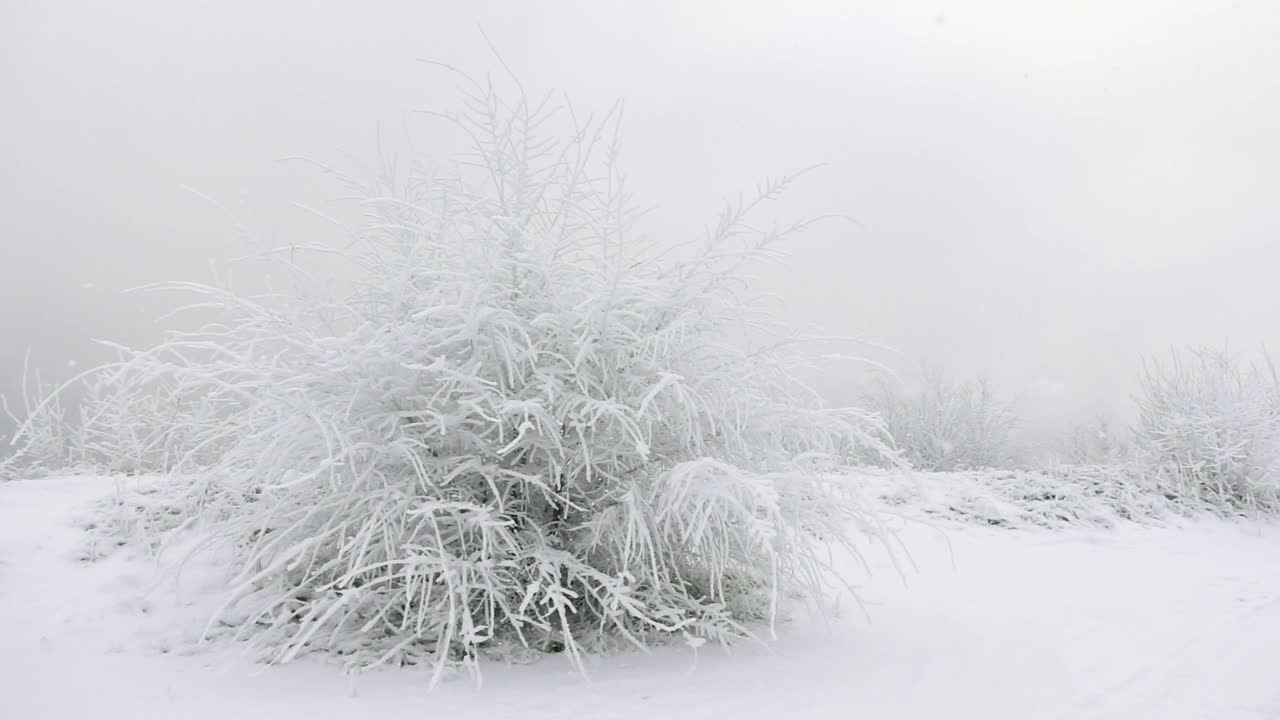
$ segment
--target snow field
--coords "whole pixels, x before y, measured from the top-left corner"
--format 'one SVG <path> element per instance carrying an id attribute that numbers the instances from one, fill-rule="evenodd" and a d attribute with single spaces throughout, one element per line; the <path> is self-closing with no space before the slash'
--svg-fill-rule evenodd
<path id="1" fill-rule="evenodd" d="M 768 648 L 745 645 L 731 653 L 675 647 L 588 659 L 589 681 L 558 656 L 521 666 L 486 665 L 481 688 L 459 676 L 428 692 L 428 667 L 386 668 L 353 677 L 315 655 L 284 666 L 262 666 L 227 643 L 193 646 L 223 584 L 218 558 L 196 553 L 176 575 L 166 572 L 183 555 L 167 551 L 159 568 L 129 547 L 86 562 L 85 509 L 116 486 L 111 478 L 77 477 L 8 483 L 0 488 L 0 630 L 7 651 L 0 658 L 0 718 L 298 718 L 401 717 L 426 713 L 462 718 L 680 718 L 869 717 L 882 718 L 1280 718 L 1280 562 L 1280 528 L 1269 522 L 1173 519 L 1158 527 L 1124 522 L 1111 529 L 1013 530 L 941 521 L 937 527 L 902 518 L 894 521 L 915 562 L 903 581 L 885 556 L 868 547 L 872 575 L 850 568 L 866 606 L 865 614 L 845 598 L 829 623 L 805 618 L 784 626 Z"/>

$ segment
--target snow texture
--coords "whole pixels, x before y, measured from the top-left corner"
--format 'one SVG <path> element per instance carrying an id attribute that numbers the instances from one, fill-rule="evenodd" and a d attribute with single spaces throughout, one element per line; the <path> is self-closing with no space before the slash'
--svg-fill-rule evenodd
<path id="1" fill-rule="evenodd" d="M 1280 643 L 1280 574 L 1274 571 L 1280 528 L 1273 524 L 1209 519 L 1159 527 L 1124 523 L 1111 530 L 1016 530 L 951 524 L 947 533 L 913 522 L 901 527 L 918 569 L 903 582 L 885 557 L 870 557 L 874 575 L 859 591 L 868 602 L 868 617 L 851 607 L 827 623 L 796 621 L 768 648 L 747 645 L 732 653 L 676 647 L 590 658 L 590 682 L 557 657 L 531 665 L 486 667 L 484 687 L 449 681 L 430 691 L 421 668 L 385 668 L 352 677 L 314 655 L 287 666 L 265 667 L 222 642 L 198 648 L 189 645 L 220 581 L 220 557 L 196 554 L 175 577 L 125 548 L 88 563 L 83 525 L 94 503 L 115 490 L 112 478 L 78 477 L 13 482 L 0 486 L 0 703 L 2 718 L 207 719 L 399 717 L 509 718 L 778 718 L 919 718 L 1176 720 L 1186 718 L 1257 720 L 1280 717 Z M 163 555 L 161 565 L 170 566 L 183 555 Z"/>

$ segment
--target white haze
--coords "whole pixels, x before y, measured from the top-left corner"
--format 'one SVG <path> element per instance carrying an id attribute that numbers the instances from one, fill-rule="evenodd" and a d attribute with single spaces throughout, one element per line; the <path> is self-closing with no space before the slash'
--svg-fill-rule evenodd
<path id="1" fill-rule="evenodd" d="M 101 360 L 90 338 L 142 341 L 155 336 L 157 303 L 119 295 L 122 288 L 161 279 L 211 280 L 210 265 L 248 252 L 237 221 L 267 245 L 333 238 L 335 230 L 291 203 L 321 206 L 341 190 L 311 167 L 278 159 L 302 155 L 360 173 L 369 167 L 379 147 L 446 154 L 456 143 L 411 109 L 446 109 L 455 99 L 447 75 L 415 60 L 432 58 L 478 72 L 498 70 L 479 25 L 532 90 L 563 89 L 584 112 L 625 97 L 624 160 L 640 199 L 659 205 L 645 229 L 682 238 L 699 232 L 725 194 L 818 161 L 829 165 L 800 184 L 785 212 L 844 212 L 858 222 L 823 226 L 795 245 L 791 262 L 762 278 L 785 299 L 791 318 L 831 333 L 870 337 L 961 375 L 988 373 L 1012 397 L 1030 426 L 1044 433 L 1099 412 L 1123 414 L 1141 355 L 1184 343 L 1231 343 L 1246 350 L 1280 338 L 1276 317 L 1280 174 L 1280 6 L 1267 2 L 1192 0 L 893 2 L 264 3 L 129 0 L 112 3 L 7 0 L 0 9 L 0 391 L 14 392 L 26 348 L 50 377 L 70 376 L 69 362 Z M 851 398 L 851 380 L 834 373 L 823 380 L 833 402 Z"/>

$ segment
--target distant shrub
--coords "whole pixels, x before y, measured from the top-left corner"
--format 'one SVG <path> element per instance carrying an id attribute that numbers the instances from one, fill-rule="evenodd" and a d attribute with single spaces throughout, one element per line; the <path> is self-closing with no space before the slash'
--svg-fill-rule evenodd
<path id="1" fill-rule="evenodd" d="M 869 472 L 863 476 L 869 493 L 906 516 L 1009 529 L 1093 527 L 1109 528 L 1123 522 L 1158 524 L 1173 516 L 1187 514 L 1192 509 L 1170 496 L 1160 481 L 1138 465 L 1121 462 L 1103 465 L 1057 465 L 1040 469 L 994 469 L 940 473 L 906 473 L 894 470 L 879 476 Z"/>
<path id="2" fill-rule="evenodd" d="M 1218 349 L 1196 348 L 1173 354 L 1167 362 L 1149 361 L 1144 368 L 1138 400 L 1137 448 L 1145 460 L 1176 483 L 1180 490 L 1218 510 L 1280 510 L 1280 382 L 1268 357 L 1260 364 L 1247 364 Z"/>
<path id="3" fill-rule="evenodd" d="M 164 529 L 192 519 L 236 550 L 235 590 L 217 619 L 280 662 L 317 648 L 352 656 L 361 666 L 427 660 L 439 674 L 459 663 L 474 669 L 477 655 L 563 650 L 580 669 L 582 653 L 627 644 L 643 647 L 666 638 L 727 643 L 773 625 L 791 598 L 818 596 L 830 580 L 826 542 L 856 552 L 850 530 L 879 531 L 840 472 L 861 452 L 888 453 L 874 416 L 855 410 L 828 410 L 799 378 L 809 356 L 745 284 L 744 264 L 776 255 L 778 243 L 807 223 L 756 230 L 747 217 L 785 190 L 791 179 L 768 183 L 752 197 L 729 204 L 702 239 L 683 245 L 638 237 L 612 137 L 616 113 L 584 124 L 547 100 L 499 97 L 487 84 L 467 85 L 466 112 L 448 118 L 472 137 L 472 153 L 454 170 L 389 170 L 371 184 L 350 183 L 369 215 L 344 254 L 361 276 L 352 293 L 331 297 L 301 290 L 253 298 L 190 283 L 157 287 L 195 294 L 197 306 L 222 315 L 217 322 L 125 356 L 97 374 L 87 407 L 84 444 L 93 462 L 124 471 L 164 470 L 179 476 L 150 495 L 137 522 Z M 556 121 L 572 123 L 564 140 L 550 132 Z"/>
<path id="4" fill-rule="evenodd" d="M 998 398 L 988 380 L 953 381 L 938 370 L 925 372 L 919 385 L 909 386 L 887 379 L 879 379 L 865 396 L 867 407 L 878 413 L 901 455 L 916 468 L 931 471 L 975 469 L 1007 465 L 1011 460 L 1011 435 L 1017 421 L 1007 405 Z"/>
<path id="5" fill-rule="evenodd" d="M 88 472 L 114 474 L 164 473 L 174 468 L 190 448 L 184 439 L 190 429 L 192 407 L 176 401 L 165 392 L 146 391 L 126 379 L 134 369 L 123 358 L 132 354 L 122 348 L 122 362 L 85 373 L 56 388 L 45 382 L 40 372 L 24 368 L 20 408 L 14 408 L 7 398 L 0 398 L 0 406 L 18 428 L 11 444 L 13 451 L 0 465 L 0 478 L 16 479 Z M 207 447 L 197 451 L 207 458 Z"/>
<path id="6" fill-rule="evenodd" d="M 1074 465 L 1106 465 L 1129 460 L 1133 454 L 1133 445 L 1127 429 L 1118 428 L 1107 416 L 1099 415 L 1089 422 L 1076 425 L 1072 428 L 1058 450 L 1054 453 L 1056 461 Z"/>
<path id="7" fill-rule="evenodd" d="M 0 481 L 42 476 L 71 469 L 80 459 L 79 435 L 76 425 L 70 422 L 61 394 L 54 393 L 39 371 L 30 369 L 29 355 L 24 358 L 20 390 L 21 407 L 14 407 L 9 398 L 0 396 L 0 408 L 20 429 L 0 452 Z"/>

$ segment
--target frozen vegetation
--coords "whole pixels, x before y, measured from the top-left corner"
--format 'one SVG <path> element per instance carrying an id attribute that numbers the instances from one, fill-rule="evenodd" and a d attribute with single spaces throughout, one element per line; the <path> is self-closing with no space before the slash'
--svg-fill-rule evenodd
<path id="1" fill-rule="evenodd" d="M 185 716 L 240 714 L 226 688 L 246 682 L 254 708 L 279 707 L 310 717 L 430 709 L 465 716 L 560 716 L 565 701 L 590 717 L 680 716 L 718 691 L 717 712 L 768 718 L 816 701 L 811 715 L 893 717 L 1278 717 L 1280 698 L 1266 669 L 1280 663 L 1280 575 L 1257 572 L 1274 553 L 1280 494 L 1280 385 L 1269 363 L 1249 365 L 1223 352 L 1198 350 L 1145 366 L 1132 434 L 1100 423 L 1066 439 L 1071 464 L 1015 464 L 1014 417 L 989 383 L 929 375 L 919 387 L 884 381 L 867 389 L 865 408 L 830 408 L 801 379 L 837 340 L 799 336 L 780 323 L 746 273 L 810 223 L 773 224 L 758 218 L 795 178 L 772 180 L 727 205 L 702 236 L 685 244 L 635 234 L 635 206 L 617 164 L 620 108 L 587 118 L 558 103 L 459 77 L 466 96 L 461 111 L 440 116 L 473 141 L 463 163 L 387 167 L 372 181 L 347 180 L 366 216 L 338 254 L 358 278 L 347 287 L 312 278 L 291 247 L 271 257 L 291 272 L 289 288 L 251 297 L 224 287 L 171 282 L 142 289 L 187 296 L 178 309 L 216 318 L 145 348 L 117 348 L 120 359 L 53 389 L 33 372 L 25 394 L 6 407 L 22 424 L 0 478 L 0 634 L 14 639 L 0 716 L 36 717 L 72 702 L 38 678 L 74 675 L 73 686 L 123 717 L 146 717 L 160 696 Z M 459 671 L 481 681 L 489 694 L 447 682 L 428 700 L 420 693 Z M 247 675 L 242 651 L 291 668 Z M 573 680 L 546 670 L 545 654 L 566 658 Z M 1223 618 L 1212 633 L 1191 632 L 1213 614 Z M 597 690 L 581 691 L 580 674 L 599 678 Z M 63 404 L 67 388 L 81 388 L 80 402 Z"/>
<path id="2" fill-rule="evenodd" d="M 501 97 L 464 77 L 465 108 L 445 117 L 473 138 L 472 152 L 456 175 L 416 167 L 401 175 L 391 167 L 372 184 L 350 183 L 368 214 L 344 255 L 362 274 L 349 294 L 331 297 L 300 283 L 296 292 L 249 298 L 218 287 L 176 284 L 146 289 L 191 294 L 191 306 L 219 314 L 216 321 L 143 350 L 121 349 L 121 361 L 91 374 L 75 442 L 65 446 L 56 396 L 34 410 L 22 437 L 34 468 L 56 467 L 60 457 L 100 472 L 163 473 L 174 477 L 113 516 L 121 533 L 153 536 L 193 526 L 228 548 L 235 579 L 210 631 L 227 630 L 278 663 L 318 649 L 348 657 L 355 668 L 426 661 L 435 680 L 457 664 L 476 672 L 481 654 L 515 659 L 536 652 L 563 652 L 581 671 L 584 655 L 624 645 L 645 648 L 667 639 L 723 645 L 769 632 L 797 599 L 821 602 L 832 584 L 830 549 L 858 556 L 857 533 L 889 541 L 843 475 L 861 453 L 889 453 L 881 424 L 870 412 L 826 408 L 799 378 L 806 341 L 782 328 L 741 277 L 745 264 L 776 255 L 777 245 L 808 224 L 753 226 L 753 215 L 787 188 L 793 178 L 770 181 L 726 207 L 702 237 L 679 247 L 632 235 L 632 203 L 616 163 L 619 110 L 584 120 L 547 98 Z"/>
<path id="3" fill-rule="evenodd" d="M 939 368 L 925 371 L 922 382 L 910 384 L 884 377 L 875 382 L 865 396 L 866 405 L 880 417 L 904 459 L 917 469 L 932 471 L 948 471 L 1006 466 L 1012 463 L 1011 434 L 1017 422 L 1009 408 L 996 396 L 993 386 L 987 379 L 956 381 L 945 376 Z"/>

